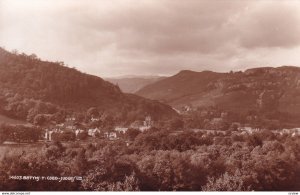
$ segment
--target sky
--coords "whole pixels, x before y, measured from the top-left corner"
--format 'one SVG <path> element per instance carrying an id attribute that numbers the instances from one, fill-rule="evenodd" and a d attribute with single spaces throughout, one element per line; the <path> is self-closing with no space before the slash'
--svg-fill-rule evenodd
<path id="1" fill-rule="evenodd" d="M 209 70 L 221 72 L 235 71 L 264 66 L 271 66 L 275 67 L 285 65 L 300 66 L 300 0 L 158 0 L 4 0 L 0 0 L 0 46 L 10 51 L 15 49 L 28 54 L 34 53 L 43 60 L 56 61 L 64 61 L 69 67 L 74 67 L 83 72 L 103 77 L 112 77 L 124 75 L 172 75 L 182 70 L 192 70 L 196 71 Z"/>

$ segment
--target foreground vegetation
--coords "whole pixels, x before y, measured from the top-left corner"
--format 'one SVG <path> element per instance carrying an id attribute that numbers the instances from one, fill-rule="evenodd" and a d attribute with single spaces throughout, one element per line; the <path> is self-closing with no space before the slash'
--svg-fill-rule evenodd
<path id="1" fill-rule="evenodd" d="M 62 143 L 58 142 L 44 144 L 40 147 L 24 147 L 20 148 L 1 147 L 0 164 L 0 190 L 95 190 L 99 191 L 106 190 L 126 191 L 145 190 L 149 191 L 156 190 L 170 191 L 168 190 L 227 191 L 272 190 L 296 191 L 300 190 L 300 169 L 299 136 L 281 135 L 275 135 L 267 130 L 250 134 L 231 134 L 224 135 L 196 133 L 187 131 L 175 134 L 166 130 L 151 129 L 143 133 L 134 133 L 125 135 L 123 140 L 111 141 L 96 139 L 88 145 L 77 142 Z M 30 176 L 83 176 L 83 181 L 23 181 L 8 179 L 13 175 Z"/>

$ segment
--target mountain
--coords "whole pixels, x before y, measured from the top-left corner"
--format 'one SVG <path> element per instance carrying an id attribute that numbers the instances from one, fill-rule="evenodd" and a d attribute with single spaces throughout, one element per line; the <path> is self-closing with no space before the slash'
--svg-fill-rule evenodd
<path id="1" fill-rule="evenodd" d="M 267 115 L 272 119 L 277 119 L 281 117 L 292 119 L 299 124 L 300 110 L 300 68 L 291 66 L 283 66 L 277 68 L 265 67 L 249 69 L 243 72 L 218 73 L 209 71 L 195 72 L 186 70 L 182 71 L 175 75 L 151 84 L 139 90 L 136 94 L 148 98 L 160 101 L 166 103 L 179 110 L 187 107 L 203 107 L 216 106 L 225 110 L 242 114 L 252 112 L 263 113 Z"/>
<path id="2" fill-rule="evenodd" d="M 0 48 L 0 112 L 3 114 L 26 120 L 31 122 L 35 115 L 39 114 L 56 115 L 63 112 L 84 112 L 91 107 L 95 107 L 102 112 L 108 113 L 121 120 L 132 120 L 149 115 L 156 119 L 169 118 L 176 115 L 176 112 L 169 106 L 131 94 L 126 94 L 122 93 L 119 87 L 108 82 L 99 77 L 82 73 L 74 68 L 70 68 L 66 66 L 61 62 L 51 62 L 39 60 L 35 54 L 31 55 L 12 53 Z"/>
<path id="3" fill-rule="evenodd" d="M 211 82 L 215 81 L 224 76 L 225 75 L 221 73 L 217 73 L 209 71 L 199 72 L 195 72 L 187 70 L 183 70 L 177 74 L 168 78 L 162 80 L 152 84 L 148 85 L 136 92 L 136 94 L 153 99 L 159 100 L 175 106 L 181 103 L 176 103 L 186 97 L 201 93 L 205 93 L 209 90 L 208 86 Z M 183 101 L 184 104 L 189 102 Z"/>
<path id="4" fill-rule="evenodd" d="M 134 93 L 145 86 L 158 81 L 165 78 L 166 77 L 154 76 L 129 76 L 131 77 L 117 78 L 104 78 L 105 80 L 110 82 L 114 84 L 119 86 L 122 91 L 126 93 Z"/>

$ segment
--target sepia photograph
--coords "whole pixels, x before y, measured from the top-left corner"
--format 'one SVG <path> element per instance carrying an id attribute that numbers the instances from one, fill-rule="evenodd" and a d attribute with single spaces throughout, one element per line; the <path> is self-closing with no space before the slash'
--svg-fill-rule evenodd
<path id="1" fill-rule="evenodd" d="M 0 192 L 4 195 L 15 195 L 15 191 L 27 195 L 37 192 L 174 192 L 278 192 L 288 195 L 298 195 L 300 190 L 300 0 L 80 0 L 0 0 Z"/>

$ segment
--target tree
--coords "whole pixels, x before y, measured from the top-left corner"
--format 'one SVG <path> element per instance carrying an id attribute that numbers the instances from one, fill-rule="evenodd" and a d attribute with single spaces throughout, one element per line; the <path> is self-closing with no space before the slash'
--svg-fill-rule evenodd
<path id="1" fill-rule="evenodd" d="M 70 131 L 63 131 L 65 132 L 57 133 L 53 133 L 52 136 L 52 140 L 57 141 L 75 141 L 76 137 L 76 134 L 74 132 Z"/>
<path id="2" fill-rule="evenodd" d="M 261 136 L 260 138 L 259 134 L 251 134 L 253 135 L 249 135 L 247 140 L 247 144 L 250 146 L 254 146 L 254 147 L 258 146 L 262 146 L 263 142 Z"/>
<path id="3" fill-rule="evenodd" d="M 82 140 L 86 140 L 88 138 L 88 134 L 87 131 L 82 131 L 84 132 L 79 132 L 77 135 L 77 139 Z"/>
<path id="4" fill-rule="evenodd" d="M 33 123 L 36 125 L 42 126 L 43 125 L 46 123 L 47 119 L 43 114 L 37 114 L 34 118 Z"/>
<path id="5" fill-rule="evenodd" d="M 183 128 L 184 124 L 184 123 L 181 119 L 177 118 L 173 119 L 169 121 L 168 121 L 167 125 L 167 129 L 175 131 L 175 130 L 179 130 Z"/>
<path id="6" fill-rule="evenodd" d="M 99 117 L 99 112 L 97 108 L 96 107 L 92 107 L 88 109 L 86 114 L 88 118 L 97 117 Z"/>
<path id="7" fill-rule="evenodd" d="M 10 126 L 9 129 L 10 129 L 9 133 L 5 132 L 9 135 L 9 139 L 12 141 L 21 142 L 36 142 L 40 138 L 42 133 L 41 129 L 37 128 L 38 127 L 33 127 L 21 125 L 16 125 L 18 126 Z"/>
<path id="8" fill-rule="evenodd" d="M 203 191 L 242 191 L 246 190 L 243 184 L 244 184 L 243 179 L 242 181 L 242 176 L 239 170 L 235 170 L 237 171 L 232 175 L 227 172 L 219 177 L 220 178 L 215 179 L 211 177 L 208 178 L 208 183 L 204 186 L 202 188 Z"/>
<path id="9" fill-rule="evenodd" d="M 65 111 L 61 110 L 57 112 L 52 115 L 51 119 L 55 121 L 57 123 L 61 123 L 65 121 L 66 115 Z"/>
<path id="10" fill-rule="evenodd" d="M 34 60 L 38 59 L 37 55 L 33 53 L 34 54 L 29 55 L 29 58 L 33 60 Z"/>
<path id="11" fill-rule="evenodd" d="M 112 131 L 114 130 L 115 122 L 114 118 L 110 115 L 102 115 L 101 119 L 102 123 L 102 128 L 103 128 L 107 131 Z"/>
<path id="12" fill-rule="evenodd" d="M 131 140 L 129 141 L 133 141 L 141 132 L 139 130 L 131 128 L 129 128 L 125 133 L 125 138 Z"/>
<path id="13" fill-rule="evenodd" d="M 109 186 L 109 191 L 139 191 L 140 189 L 139 185 L 139 181 L 134 171 L 131 175 L 127 176 L 125 176 L 125 180 L 114 183 Z"/>
<path id="14" fill-rule="evenodd" d="M 232 123 L 229 128 L 231 131 L 238 131 L 238 126 L 239 128 L 238 124 L 234 123 Z"/>
<path id="15" fill-rule="evenodd" d="M 11 54 L 18 55 L 19 53 L 20 52 L 16 49 L 13 49 L 11 52 L 13 53 Z"/>
<path id="16" fill-rule="evenodd" d="M 87 168 L 87 160 L 85 154 L 86 150 L 82 148 L 80 148 L 80 152 L 79 150 L 78 154 L 75 159 L 74 168 L 75 169 L 77 174 L 82 175 L 85 171 Z"/>
<path id="17" fill-rule="evenodd" d="M 220 129 L 225 131 L 229 129 L 230 125 L 228 122 L 222 122 L 220 126 Z"/>

